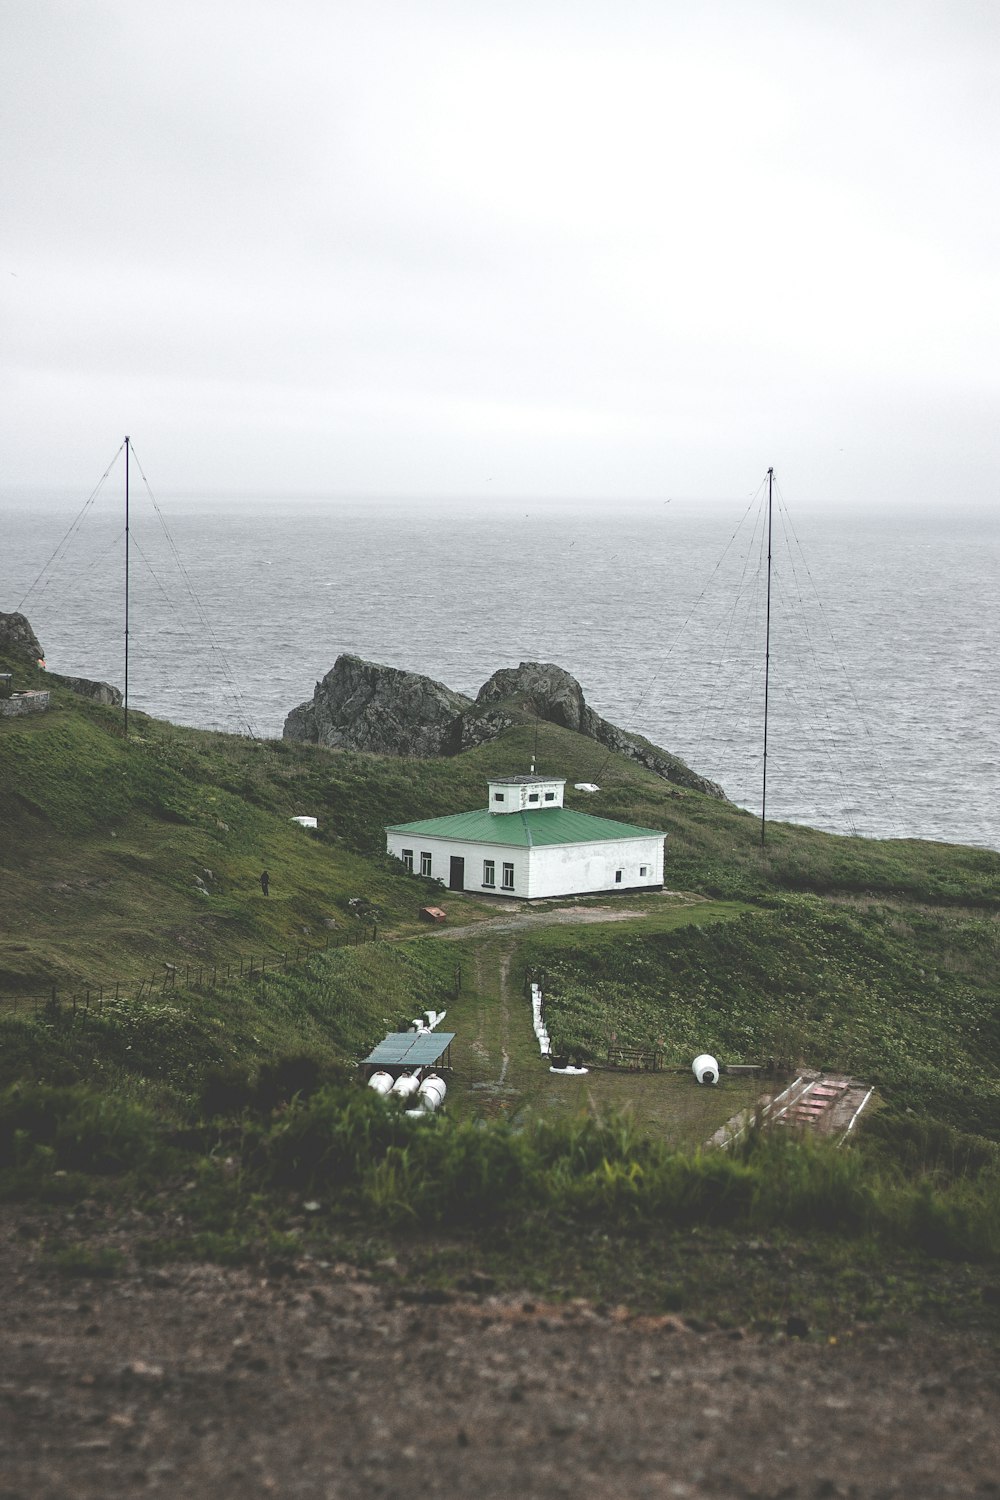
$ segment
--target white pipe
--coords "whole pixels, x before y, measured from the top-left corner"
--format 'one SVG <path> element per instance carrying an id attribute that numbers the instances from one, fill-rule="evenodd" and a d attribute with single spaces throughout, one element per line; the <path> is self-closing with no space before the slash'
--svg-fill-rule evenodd
<path id="1" fill-rule="evenodd" d="M 840 1140 L 837 1145 L 842 1147 L 860 1115 L 866 1106 L 874 1091 L 874 1085 L 868 1091 L 860 1105 L 853 1115 Z"/>
<path id="2" fill-rule="evenodd" d="M 761 1112 L 762 1120 L 769 1119 L 776 1105 L 803 1080 L 800 1074 L 792 1084 L 788 1085 L 784 1091 L 773 1099 L 769 1103 Z M 748 1111 L 744 1111 L 744 1122 L 740 1129 L 731 1135 L 722 1143 L 723 1149 L 727 1149 L 737 1141 L 747 1129 L 751 1120 L 757 1117 L 757 1112 L 755 1109 L 752 1115 Z"/>
<path id="3" fill-rule="evenodd" d="M 765 1112 L 769 1119 L 774 1113 L 777 1105 L 803 1081 L 802 1075 L 799 1075 L 790 1085 L 771 1101 Z M 785 1113 L 782 1109 L 778 1114 Z"/>

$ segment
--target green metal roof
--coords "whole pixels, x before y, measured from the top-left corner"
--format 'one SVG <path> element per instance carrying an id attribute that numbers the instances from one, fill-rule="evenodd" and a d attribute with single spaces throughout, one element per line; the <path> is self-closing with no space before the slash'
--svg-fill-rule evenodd
<path id="1" fill-rule="evenodd" d="M 422 1032 L 389 1033 L 364 1060 L 363 1064 L 416 1067 L 435 1065 L 448 1049 L 456 1034 L 443 1032 Z"/>
<path id="2" fill-rule="evenodd" d="M 385 830 L 390 833 L 516 847 L 535 847 L 599 842 L 613 839 L 664 838 L 664 832 L 618 822 L 567 808 L 551 808 L 507 813 L 493 814 L 484 809 L 391 826 Z"/>

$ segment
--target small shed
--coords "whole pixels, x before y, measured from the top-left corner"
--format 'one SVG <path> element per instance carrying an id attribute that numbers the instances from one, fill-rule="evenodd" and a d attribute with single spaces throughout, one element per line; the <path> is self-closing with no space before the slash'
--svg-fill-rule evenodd
<path id="1" fill-rule="evenodd" d="M 366 1078 L 376 1071 L 385 1071 L 395 1077 L 402 1073 L 412 1073 L 424 1068 L 435 1068 L 439 1070 L 451 1070 L 450 1046 L 456 1034 L 443 1032 L 403 1032 L 388 1034 L 359 1065 L 364 1070 Z"/>

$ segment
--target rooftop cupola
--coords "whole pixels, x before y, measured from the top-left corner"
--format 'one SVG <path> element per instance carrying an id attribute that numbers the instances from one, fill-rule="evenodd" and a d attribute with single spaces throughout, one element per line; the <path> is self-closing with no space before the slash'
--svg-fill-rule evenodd
<path id="1" fill-rule="evenodd" d="M 488 783 L 488 810 L 495 815 L 529 811 L 563 808 L 565 779 L 528 774 L 494 779 Z"/>

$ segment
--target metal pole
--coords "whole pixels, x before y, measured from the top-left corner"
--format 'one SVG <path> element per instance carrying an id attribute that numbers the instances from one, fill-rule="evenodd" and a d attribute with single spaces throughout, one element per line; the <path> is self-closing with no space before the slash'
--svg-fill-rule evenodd
<path id="1" fill-rule="evenodd" d="M 768 468 L 768 538 L 767 571 L 766 635 L 765 656 L 764 711 L 762 782 L 761 846 L 765 846 L 766 836 L 765 827 L 767 776 L 767 759 L 770 641 L 772 550 L 772 501 L 773 467 Z"/>
<path id="2" fill-rule="evenodd" d="M 130 465 L 130 437 L 126 435 L 125 440 L 125 609 L 124 632 L 125 657 L 124 666 L 124 733 L 127 741 L 128 735 L 129 663 L 129 589 L 130 533 L 129 473 Z"/>

